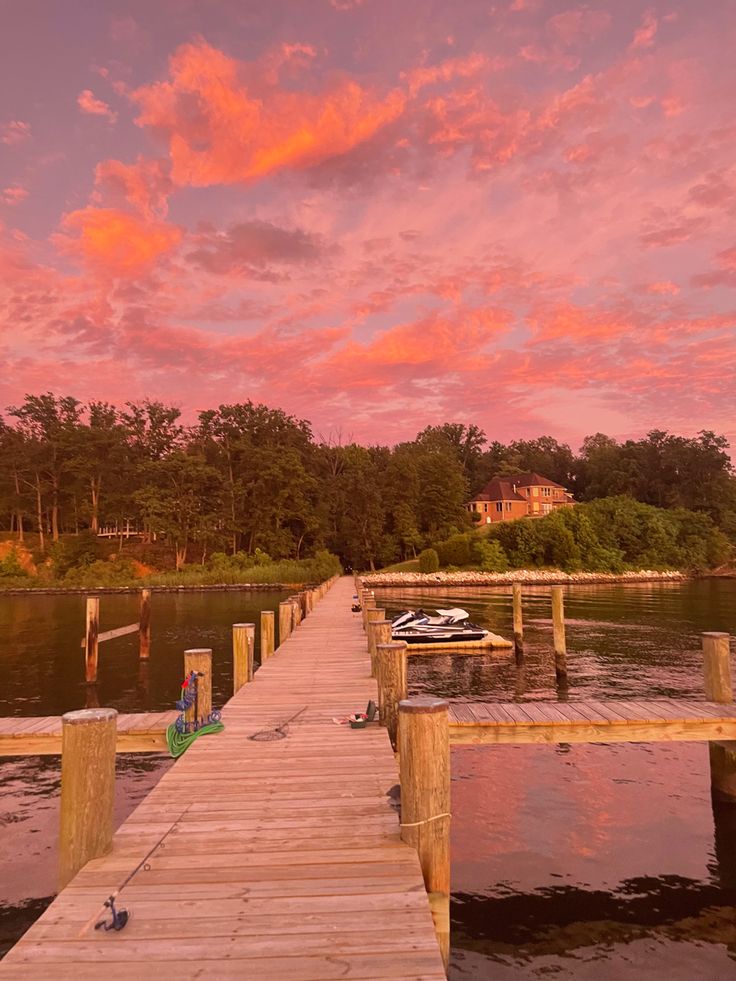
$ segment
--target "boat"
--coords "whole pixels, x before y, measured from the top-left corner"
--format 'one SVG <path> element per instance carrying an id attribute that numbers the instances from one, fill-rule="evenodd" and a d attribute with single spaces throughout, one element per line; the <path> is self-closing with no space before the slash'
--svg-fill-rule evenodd
<path id="1" fill-rule="evenodd" d="M 477 643 L 485 640 L 489 635 L 489 631 L 469 621 L 469 612 L 459 608 L 445 609 L 437 609 L 433 616 L 420 609 L 416 611 L 410 610 L 404 611 L 392 620 L 392 639 L 404 641 L 408 644 L 429 644 L 446 645 L 464 641 Z"/>

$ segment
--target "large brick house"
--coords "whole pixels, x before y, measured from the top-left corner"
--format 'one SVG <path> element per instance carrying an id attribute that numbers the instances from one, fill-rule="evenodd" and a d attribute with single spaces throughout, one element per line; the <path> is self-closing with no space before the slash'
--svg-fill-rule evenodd
<path id="1" fill-rule="evenodd" d="M 560 507 L 569 507 L 575 503 L 570 493 L 561 485 L 535 472 L 530 472 L 510 476 L 494 477 L 473 500 L 466 504 L 466 508 L 471 514 L 475 513 L 480 514 L 480 523 L 487 524 L 524 517 L 541 517 Z"/>

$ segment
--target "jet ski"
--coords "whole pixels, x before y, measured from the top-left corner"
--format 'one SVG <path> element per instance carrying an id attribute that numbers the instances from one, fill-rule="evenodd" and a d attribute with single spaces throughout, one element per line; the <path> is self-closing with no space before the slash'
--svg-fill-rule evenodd
<path id="1" fill-rule="evenodd" d="M 418 643 L 425 644 L 429 643 L 446 644 L 462 641 L 482 641 L 490 632 L 468 620 L 468 611 L 458 608 L 437 609 L 433 616 L 421 609 L 405 611 L 392 619 L 392 640 L 404 640 L 407 644 Z"/>

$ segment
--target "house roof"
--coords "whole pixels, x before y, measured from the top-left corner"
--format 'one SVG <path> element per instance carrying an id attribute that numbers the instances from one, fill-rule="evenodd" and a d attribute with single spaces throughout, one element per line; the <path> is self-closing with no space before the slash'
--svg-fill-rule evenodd
<path id="1" fill-rule="evenodd" d="M 544 486 L 566 490 L 563 486 L 535 472 L 528 472 L 511 476 L 497 477 L 492 478 L 479 494 L 473 497 L 473 501 L 518 501 L 527 502 L 527 498 L 520 494 L 515 488 L 521 487 Z"/>
<path id="2" fill-rule="evenodd" d="M 554 487 L 560 489 L 565 489 L 562 485 L 547 478 L 536 472 L 525 472 L 527 473 L 518 474 L 508 478 L 514 484 L 518 487 L 535 486 L 543 486 Z"/>
<path id="3" fill-rule="evenodd" d="M 499 478 L 497 477 L 492 479 L 474 499 L 476 501 L 520 501 L 526 503 L 526 499 L 514 490 L 513 481 L 507 478 Z"/>

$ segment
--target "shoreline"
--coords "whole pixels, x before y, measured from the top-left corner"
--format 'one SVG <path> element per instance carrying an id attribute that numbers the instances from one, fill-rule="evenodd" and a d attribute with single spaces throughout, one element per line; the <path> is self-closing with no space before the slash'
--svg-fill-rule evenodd
<path id="1" fill-rule="evenodd" d="M 23 595 L 92 595 L 138 593 L 143 589 L 149 589 L 153 593 L 203 592 L 234 591 L 244 590 L 251 591 L 277 591 L 302 590 L 308 587 L 309 583 L 239 583 L 233 584 L 169 585 L 152 585 L 89 587 L 55 587 L 49 586 L 0 588 L 0 596 Z"/>
<path id="2" fill-rule="evenodd" d="M 655 582 L 684 582 L 695 577 L 681 572 L 661 572 L 646 570 L 618 574 L 585 572 L 575 573 L 565 573 L 560 570 L 515 570 L 505 573 L 471 572 L 419 573 L 415 572 L 393 573 L 371 573 L 359 576 L 361 582 L 368 586 L 382 587 L 405 586 L 437 587 L 446 586 L 502 586 L 518 584 L 523 585 L 572 585 Z"/>

